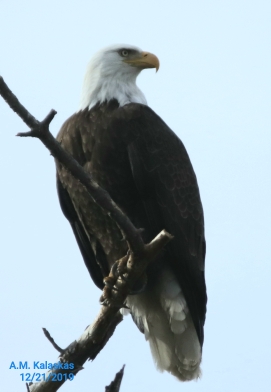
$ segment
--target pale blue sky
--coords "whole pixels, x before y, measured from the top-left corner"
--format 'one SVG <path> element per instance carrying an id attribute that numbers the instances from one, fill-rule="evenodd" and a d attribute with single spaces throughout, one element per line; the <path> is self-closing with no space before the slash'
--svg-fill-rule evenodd
<path id="1" fill-rule="evenodd" d="M 157 74 L 152 70 L 144 71 L 137 80 L 150 105 L 182 139 L 188 151 L 198 178 L 205 213 L 207 246 L 206 275 L 209 299 L 205 335 L 201 381 L 181 384 L 170 374 L 156 372 L 148 345 L 128 316 L 124 320 L 103 352 L 72 381 L 62 387 L 62 391 L 102 391 L 122 365 L 127 364 L 121 392 L 148 391 L 249 392 L 270 390 L 270 310 L 271 206 L 270 169 L 271 85 L 270 80 L 271 60 L 270 47 L 271 1 L 230 0 L 146 1 L 30 1 L 1 0 L 0 49 L 0 73 L 22 102 L 38 119 L 42 119 L 53 107 L 58 113 L 50 128 L 55 135 L 64 121 L 77 109 L 83 77 L 88 60 L 101 47 L 116 43 L 130 43 L 154 53 L 160 58 L 161 68 Z M 38 140 L 15 138 L 15 134 L 27 128 L 0 98 L 1 238 L 1 342 L 0 367 L 2 371 L 1 388 L 24 392 L 26 386 L 20 380 L 20 370 L 9 370 L 10 361 L 56 361 L 57 353 L 43 336 L 41 328 L 46 327 L 60 346 L 64 347 L 77 338 L 98 312 L 100 292 L 90 280 L 70 229 L 60 210 L 55 189 L 55 172 L 53 159 Z"/>

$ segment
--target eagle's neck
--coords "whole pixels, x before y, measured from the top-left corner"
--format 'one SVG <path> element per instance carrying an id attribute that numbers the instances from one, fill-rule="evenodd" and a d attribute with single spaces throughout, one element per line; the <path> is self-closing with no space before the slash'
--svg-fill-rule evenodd
<path id="1" fill-rule="evenodd" d="M 130 103 L 136 103 L 147 104 L 146 98 L 136 84 L 136 75 L 116 73 L 114 76 L 110 75 L 103 75 L 103 77 L 97 72 L 87 72 L 84 81 L 79 110 L 90 109 L 98 103 L 102 103 L 113 99 L 117 100 L 120 106 Z"/>

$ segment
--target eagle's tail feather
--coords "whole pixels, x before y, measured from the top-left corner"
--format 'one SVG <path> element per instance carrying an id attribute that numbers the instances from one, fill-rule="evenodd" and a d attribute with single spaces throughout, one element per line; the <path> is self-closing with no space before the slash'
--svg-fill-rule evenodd
<path id="1" fill-rule="evenodd" d="M 163 270 L 158 281 L 153 290 L 149 290 L 141 294 L 128 297 L 127 303 L 130 308 L 134 320 L 140 329 L 144 331 L 145 337 L 149 342 L 152 354 L 158 370 L 162 371 L 166 370 L 174 375 L 181 381 L 186 381 L 199 378 L 201 374 L 200 366 L 201 358 L 201 347 L 185 300 L 180 287 L 170 270 Z"/>

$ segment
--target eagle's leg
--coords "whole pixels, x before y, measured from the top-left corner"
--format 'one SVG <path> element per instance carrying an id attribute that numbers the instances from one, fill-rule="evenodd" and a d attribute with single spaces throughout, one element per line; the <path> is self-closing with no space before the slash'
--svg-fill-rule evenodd
<path id="1" fill-rule="evenodd" d="M 127 263 L 130 253 L 130 251 L 128 251 L 127 256 L 119 260 L 114 263 L 111 269 L 110 274 L 112 273 L 112 274 L 116 280 L 120 277 L 125 282 L 129 283 L 127 279 Z M 133 295 L 138 294 L 144 291 L 146 287 L 147 283 L 147 275 L 144 273 L 129 290 L 129 295 Z M 113 289 L 117 289 L 114 285 Z"/>
<path id="2" fill-rule="evenodd" d="M 127 255 L 121 259 L 116 261 L 111 268 L 109 276 L 105 277 L 104 280 L 105 288 L 108 293 L 108 297 L 110 297 L 110 293 L 112 290 L 119 291 L 117 281 L 119 278 L 123 281 L 129 284 L 127 277 L 127 262 L 129 258 L 130 252 L 128 251 Z M 129 295 L 139 294 L 139 293 L 143 292 L 146 287 L 147 283 L 147 275 L 144 273 L 137 281 L 132 287 L 129 287 Z"/>

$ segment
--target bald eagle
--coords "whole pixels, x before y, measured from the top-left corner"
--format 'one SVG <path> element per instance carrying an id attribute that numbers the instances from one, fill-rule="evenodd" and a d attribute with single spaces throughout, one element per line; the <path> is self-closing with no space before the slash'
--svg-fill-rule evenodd
<path id="1" fill-rule="evenodd" d="M 149 342 L 153 357 L 158 369 L 167 371 L 183 381 L 199 378 L 204 335 L 203 330 L 205 319 L 207 297 L 204 274 L 205 246 L 203 211 L 196 177 L 184 145 L 158 115 L 148 107 L 146 99 L 136 84 L 136 78 L 144 68 L 159 68 L 158 57 L 131 45 L 115 45 L 99 51 L 90 61 L 85 77 L 79 110 L 64 123 L 57 137 L 63 148 L 69 152 L 100 186 L 104 188 L 137 228 L 143 228 L 143 239 L 147 244 L 164 228 L 175 238 L 167 245 L 165 251 L 147 269 L 148 281 L 143 291 L 128 296 L 126 304 L 136 325 Z M 63 166 L 57 162 L 57 187 L 61 208 L 71 226 L 87 268 L 95 284 L 101 289 L 104 285 L 103 280 L 116 260 L 122 258 L 128 251 L 119 228 L 106 212 L 96 204 Z"/>

